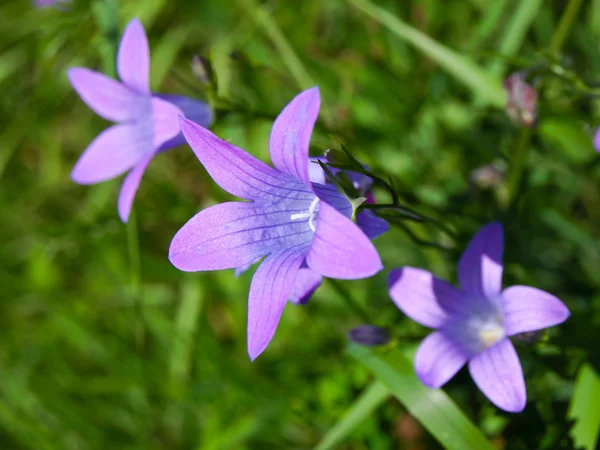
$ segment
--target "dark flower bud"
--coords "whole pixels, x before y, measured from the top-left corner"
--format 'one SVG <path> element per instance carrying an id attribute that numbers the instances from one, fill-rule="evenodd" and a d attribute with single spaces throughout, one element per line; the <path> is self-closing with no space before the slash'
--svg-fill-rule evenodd
<path id="1" fill-rule="evenodd" d="M 324 155 L 328 162 L 334 164 L 346 165 L 350 162 L 348 156 L 342 151 L 335 149 L 328 148 L 324 151 Z"/>
<path id="2" fill-rule="evenodd" d="M 538 341 L 539 341 L 543 334 L 544 330 L 535 330 L 537 331 L 526 332 L 520 333 L 515 335 L 514 338 L 522 342 L 529 343 L 534 343 Z"/>
<path id="3" fill-rule="evenodd" d="M 520 126 L 531 127 L 534 125 L 537 115 L 537 93 L 533 87 L 527 84 L 522 74 L 518 73 L 514 73 L 507 78 L 504 82 L 504 87 L 507 93 L 508 97 L 506 108 L 506 113 L 514 124 Z"/>
<path id="4" fill-rule="evenodd" d="M 374 346 L 383 345 L 389 342 L 391 338 L 387 329 L 372 325 L 361 325 L 349 331 L 348 336 L 351 341 L 358 344 L 368 346 Z"/>

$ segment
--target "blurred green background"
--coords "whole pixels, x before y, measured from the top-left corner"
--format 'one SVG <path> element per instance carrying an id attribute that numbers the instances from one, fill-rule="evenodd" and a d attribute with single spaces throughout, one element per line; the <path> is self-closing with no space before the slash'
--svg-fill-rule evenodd
<path id="1" fill-rule="evenodd" d="M 371 323 L 389 327 L 395 340 L 381 352 L 392 361 L 409 354 L 428 331 L 404 317 L 388 298 L 386 283 L 388 269 L 402 265 L 420 266 L 454 282 L 457 257 L 475 231 L 490 220 L 502 220 L 506 235 L 504 284 L 527 284 L 554 293 L 568 305 L 574 316 L 535 343 L 519 344 L 530 400 L 525 412 L 516 416 L 497 410 L 481 395 L 464 369 L 444 389 L 488 439 L 499 449 L 576 448 L 572 438 L 592 450 L 600 413 L 600 383 L 594 374 L 600 367 L 600 160 L 591 143 L 600 105 L 580 84 L 595 88 L 600 70 L 600 1 L 482 0 L 325 0 L 224 0 L 220 1 L 164 0 L 78 1 L 60 8 L 35 9 L 27 0 L 2 0 L 0 10 L 0 449 L 313 449 L 375 378 L 371 369 L 346 353 L 348 330 L 365 322 L 344 299 L 348 297 L 369 314 Z M 416 210 L 437 217 L 459 234 L 455 241 L 432 226 L 403 222 L 376 242 L 387 270 L 368 280 L 333 283 L 327 280 L 305 307 L 288 306 L 272 344 L 254 364 L 246 354 L 246 301 L 252 270 L 236 280 L 232 271 L 186 274 L 172 267 L 166 257 L 171 237 L 197 210 L 228 198 L 210 179 L 188 146 L 158 155 L 148 168 L 134 202 L 135 217 L 128 226 L 120 223 L 115 207 L 121 180 L 79 187 L 68 178 L 75 161 L 93 138 L 108 125 L 81 101 L 67 82 L 66 68 L 83 65 L 114 76 L 114 54 L 124 26 L 136 15 L 145 24 L 151 47 L 151 85 L 153 90 L 208 99 L 208 88 L 191 73 L 193 54 L 211 59 L 222 105 L 212 130 L 268 162 L 268 133 L 279 110 L 302 89 L 319 84 L 324 104 L 312 142 L 314 155 L 341 142 L 377 173 L 392 176 L 404 201 Z M 434 449 L 443 447 L 407 411 L 420 407 L 384 394 L 357 422 L 343 430 L 333 447 L 352 449 Z M 538 65 L 533 84 L 541 86 L 538 124 L 530 133 L 513 126 L 503 111 L 502 79 L 511 71 Z M 498 167 L 499 179 L 492 188 L 481 188 L 471 172 L 490 163 Z M 558 49 L 551 46 L 569 3 L 581 6 Z M 586 420 L 574 428 L 572 418 Z M 523 156 L 523 171 L 515 161 Z M 422 244 L 431 241 L 445 249 Z"/>

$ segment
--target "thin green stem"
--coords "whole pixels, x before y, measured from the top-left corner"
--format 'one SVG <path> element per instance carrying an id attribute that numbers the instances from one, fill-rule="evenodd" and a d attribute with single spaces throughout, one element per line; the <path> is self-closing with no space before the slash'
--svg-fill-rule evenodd
<path id="1" fill-rule="evenodd" d="M 144 347 L 145 336 L 143 314 L 143 295 L 141 271 L 141 262 L 139 241 L 135 211 L 132 207 L 127 226 L 127 236 L 129 260 L 130 272 L 130 293 L 133 299 L 134 304 L 135 324 L 135 338 L 136 346 L 139 350 Z"/>
<path id="2" fill-rule="evenodd" d="M 553 55 L 558 54 L 561 50 L 564 43 L 571 29 L 575 19 L 584 0 L 570 0 L 561 18 L 558 26 L 552 38 L 550 46 L 550 50 Z"/>
<path id="3" fill-rule="evenodd" d="M 329 282 L 337 292 L 350 309 L 354 311 L 366 324 L 373 324 L 369 315 L 363 307 L 355 301 L 348 291 L 336 280 L 332 279 L 329 279 Z"/>

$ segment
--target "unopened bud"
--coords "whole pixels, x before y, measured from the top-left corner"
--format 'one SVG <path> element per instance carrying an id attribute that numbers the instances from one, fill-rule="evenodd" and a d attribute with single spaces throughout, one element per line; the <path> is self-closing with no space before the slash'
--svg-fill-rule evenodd
<path id="1" fill-rule="evenodd" d="M 489 189 L 498 186 L 503 180 L 505 171 L 503 167 L 500 167 L 500 164 L 492 163 L 473 170 L 469 175 L 469 181 L 475 186 L 481 189 Z"/>
<path id="2" fill-rule="evenodd" d="M 515 125 L 529 127 L 534 125 L 537 115 L 537 93 L 533 87 L 527 84 L 522 74 L 518 73 L 514 73 L 504 80 L 504 87 L 507 93 L 508 97 L 506 108 L 506 112 L 508 116 Z"/>
<path id="3" fill-rule="evenodd" d="M 328 162 L 332 164 L 338 164 L 343 165 L 349 163 L 349 159 L 347 155 L 343 151 L 329 148 L 324 150 L 324 155 Z"/>
<path id="4" fill-rule="evenodd" d="M 367 346 L 373 346 L 384 345 L 390 341 L 390 336 L 387 329 L 372 325 L 363 325 L 349 330 L 348 338 L 355 343 Z"/>
<path id="5" fill-rule="evenodd" d="M 196 55 L 194 55 L 192 59 L 192 71 L 195 77 L 199 79 L 202 83 L 206 85 L 211 83 L 211 72 L 212 70 L 209 62 L 207 58 Z"/>

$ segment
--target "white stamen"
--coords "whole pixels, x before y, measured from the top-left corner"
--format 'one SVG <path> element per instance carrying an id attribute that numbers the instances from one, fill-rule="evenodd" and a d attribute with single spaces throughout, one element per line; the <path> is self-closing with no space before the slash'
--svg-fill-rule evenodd
<path id="1" fill-rule="evenodd" d="M 492 346 L 505 337 L 505 333 L 504 329 L 500 323 L 493 322 L 487 325 L 479 332 L 479 337 L 482 344 L 487 348 Z"/>
<path id="2" fill-rule="evenodd" d="M 292 214 L 289 218 L 293 221 L 308 219 L 309 226 L 314 233 L 315 229 L 315 221 L 318 214 L 319 198 L 315 197 L 309 207 L 309 210 L 306 212 Z"/>

